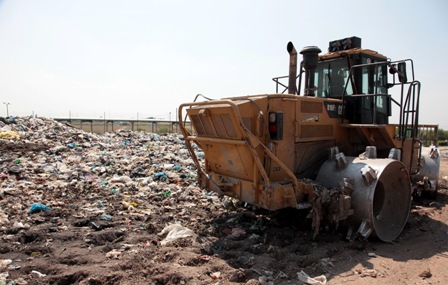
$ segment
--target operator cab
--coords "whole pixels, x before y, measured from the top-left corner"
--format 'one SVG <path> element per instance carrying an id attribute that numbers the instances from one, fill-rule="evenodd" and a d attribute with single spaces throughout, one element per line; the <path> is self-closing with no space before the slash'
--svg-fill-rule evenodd
<path id="1" fill-rule="evenodd" d="M 345 106 L 345 112 L 344 116 L 352 124 L 388 124 L 388 118 L 391 114 L 391 97 L 387 94 L 388 80 L 387 72 L 388 62 L 387 58 L 377 52 L 370 50 L 361 48 L 361 39 L 357 37 L 352 37 L 344 39 L 330 42 L 329 47 L 329 53 L 319 56 L 319 61 L 314 73 L 314 85 L 316 89 L 316 97 L 327 98 L 334 98 L 343 99 Z"/>
<path id="2" fill-rule="evenodd" d="M 411 59 L 392 61 L 383 55 L 375 51 L 361 48 L 361 39 L 356 36 L 330 42 L 328 54 L 318 55 L 322 51 L 316 46 L 304 47 L 300 53 L 304 56 L 297 76 L 297 52 L 290 41 L 287 46 L 287 50 L 290 55 L 290 63 L 289 76 L 274 77 L 273 80 L 276 84 L 276 93 L 284 93 L 288 90 L 288 94 L 300 95 L 302 81 L 304 82 L 303 91 L 305 96 L 337 99 L 342 100 L 342 114 L 337 116 L 350 125 L 388 125 L 392 107 L 392 103 L 399 108 L 399 132 L 398 137 L 402 138 L 409 137 L 415 137 L 417 133 L 418 116 L 420 89 L 420 82 L 415 80 L 413 63 Z M 400 86 L 400 98 L 393 99 L 388 90 L 395 86 Z M 285 85 L 279 81 L 289 78 L 289 84 Z M 409 69 L 409 81 L 407 74 L 407 65 Z M 279 88 L 284 87 L 283 92 Z"/>

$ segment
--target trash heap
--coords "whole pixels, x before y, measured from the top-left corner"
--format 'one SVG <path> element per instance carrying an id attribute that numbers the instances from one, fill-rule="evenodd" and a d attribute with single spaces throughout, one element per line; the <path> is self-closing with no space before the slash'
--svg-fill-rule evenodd
<path id="1" fill-rule="evenodd" d="M 158 196 L 159 202 L 168 205 L 173 203 L 173 197 L 191 185 L 194 191 L 201 191 L 195 187 L 196 176 L 193 162 L 189 157 L 181 136 L 174 134 L 162 136 L 152 133 L 120 131 L 103 135 L 91 134 L 53 120 L 43 118 L 23 117 L 0 121 L 0 158 L 1 195 L 11 195 L 7 206 L 0 210 L 0 226 L 25 220 L 30 211 L 25 211 L 33 204 L 40 204 L 49 207 L 66 207 L 67 202 L 81 197 L 95 203 L 97 209 L 103 208 L 102 212 L 107 212 L 104 206 L 108 199 L 121 195 L 122 199 L 131 194 L 135 197 L 145 198 L 152 194 Z M 137 208 L 138 201 L 122 201 L 127 206 Z M 91 204 L 85 208 L 93 209 Z"/>
<path id="2" fill-rule="evenodd" d="M 22 254 L 30 244 L 46 238 L 47 233 L 75 232 L 79 229 L 88 230 L 83 241 L 92 247 L 98 240 L 89 236 L 93 233 L 111 228 L 119 228 L 119 232 L 126 231 L 160 234 L 152 240 L 152 244 L 158 246 L 181 237 L 197 228 L 197 219 L 191 216 L 190 209 L 202 206 L 206 211 L 223 210 L 222 199 L 197 187 L 195 167 L 181 136 L 176 134 L 161 135 L 153 133 L 136 132 L 120 130 L 102 135 L 92 134 L 50 119 L 29 117 L 0 118 L 0 229 L 4 234 L 1 239 L 0 252 L 4 267 L 0 266 L 0 285 L 5 280 L 13 280 L 11 284 L 27 284 L 27 278 L 42 278 L 48 275 L 32 268 L 24 268 L 25 277 L 20 277 L 20 262 L 45 255 L 45 250 L 39 248 L 29 253 Z M 116 256 L 113 249 L 104 256 Z"/>
<path id="3" fill-rule="evenodd" d="M 92 134 L 50 119 L 29 117 L 0 118 L 0 276 L 0 284 L 229 284 L 233 283 L 260 284 L 277 284 L 281 280 L 287 282 L 298 280 L 312 284 L 326 284 L 324 278 L 312 279 L 303 270 L 314 276 L 323 274 L 328 263 L 327 248 L 320 249 L 304 237 L 309 236 L 309 225 L 301 232 L 289 213 L 270 213 L 199 188 L 194 163 L 190 157 L 182 136 L 175 134 L 164 135 L 120 130 L 102 135 Z"/>

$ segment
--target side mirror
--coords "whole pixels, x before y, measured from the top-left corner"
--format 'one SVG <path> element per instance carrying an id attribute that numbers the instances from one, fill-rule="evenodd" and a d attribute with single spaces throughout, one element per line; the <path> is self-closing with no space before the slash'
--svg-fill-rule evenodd
<path id="1" fill-rule="evenodd" d="M 398 63 L 398 69 L 397 74 L 398 72 L 398 78 L 401 84 L 402 83 L 407 83 L 406 65 L 406 63 L 405 62 L 402 62 Z"/>

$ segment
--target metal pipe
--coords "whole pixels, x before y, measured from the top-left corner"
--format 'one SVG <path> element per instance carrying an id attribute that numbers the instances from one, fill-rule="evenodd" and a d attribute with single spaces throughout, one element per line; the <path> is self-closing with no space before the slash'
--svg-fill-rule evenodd
<path id="1" fill-rule="evenodd" d="M 315 96 L 314 74 L 314 72 L 317 66 L 318 60 L 318 54 L 322 51 L 318 47 L 314 46 L 307 46 L 309 47 L 304 47 L 300 53 L 303 55 L 302 65 L 305 71 L 305 77 L 304 96 Z"/>
<path id="2" fill-rule="evenodd" d="M 293 94 L 294 96 L 297 92 L 296 82 L 297 72 L 297 52 L 292 42 L 288 42 L 287 46 L 287 50 L 290 55 L 289 72 L 288 95 L 289 94 Z"/>

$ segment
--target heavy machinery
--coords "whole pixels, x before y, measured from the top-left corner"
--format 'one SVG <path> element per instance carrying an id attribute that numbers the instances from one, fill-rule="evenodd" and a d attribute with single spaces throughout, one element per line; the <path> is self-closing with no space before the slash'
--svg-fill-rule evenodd
<path id="1" fill-rule="evenodd" d="M 339 225 L 343 220 L 348 226 L 348 238 L 359 236 L 366 238 L 372 234 L 384 241 L 392 241 L 399 235 L 406 224 L 414 191 L 429 191 L 435 194 L 439 173 L 440 155 L 436 146 L 425 147 L 419 139 L 418 124 L 420 82 L 415 79 L 412 59 L 393 61 L 375 51 L 361 48 L 361 40 L 358 36 L 330 42 L 328 54 L 318 55 L 322 51 L 314 46 L 304 47 L 300 53 L 304 57 L 297 71 L 297 52 L 290 41 L 286 47 L 290 55 L 289 76 L 273 78 L 277 85 L 277 93 L 186 103 L 179 107 L 180 126 L 187 146 L 198 169 L 198 179 L 200 186 L 268 210 L 287 208 L 309 209 L 315 236 L 323 222 Z M 399 111 L 399 125 L 388 124 L 393 103 Z M 400 90 L 398 98 L 393 98 L 389 91 L 394 88 Z M 206 156 L 202 163 L 196 153 L 200 149 Z M 186 125 L 186 114 L 192 126 L 189 131 Z M 288 78 L 288 86 L 280 82 L 282 78 Z M 300 94 L 302 80 L 304 95 Z"/>

